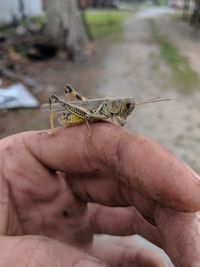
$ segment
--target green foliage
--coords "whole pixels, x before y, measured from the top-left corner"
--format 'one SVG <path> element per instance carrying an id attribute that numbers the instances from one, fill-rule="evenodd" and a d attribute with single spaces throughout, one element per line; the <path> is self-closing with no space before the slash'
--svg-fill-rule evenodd
<path id="1" fill-rule="evenodd" d="M 7 24 L 9 25 L 1 26 L 0 24 L 0 35 L 2 35 L 6 37 L 6 36 L 10 36 L 15 30 L 12 25 L 13 24 Z M 46 16 L 44 15 L 40 16 L 36 16 L 29 18 L 39 27 L 41 27 L 45 25 L 46 21 Z M 19 21 L 19 25 L 26 28 L 28 25 L 28 20 L 26 19 L 22 19 Z"/>
<path id="2" fill-rule="evenodd" d="M 195 89 L 199 81 L 198 75 L 192 69 L 187 59 L 187 58 L 180 54 L 177 48 L 172 44 L 170 42 L 165 36 L 159 33 L 158 28 L 153 20 L 150 20 L 150 24 L 152 36 L 155 41 L 159 45 L 162 57 L 163 57 L 166 62 L 171 68 L 173 72 L 173 76 L 174 80 L 183 93 L 189 93 L 194 89 Z"/>
<path id="3" fill-rule="evenodd" d="M 104 10 L 98 9 L 94 10 L 90 9 L 91 10 L 86 10 L 84 15 L 85 17 L 86 22 L 90 30 L 91 35 L 94 39 L 103 37 L 114 33 L 114 34 L 118 33 L 117 34 L 122 32 L 122 23 L 129 13 L 127 11 L 123 11 L 108 9 L 109 10 L 102 9 Z"/>
<path id="4" fill-rule="evenodd" d="M 2 36 L 9 37 L 13 32 L 13 28 L 10 26 L 1 26 L 0 29 L 0 36 Z"/>
<path id="5" fill-rule="evenodd" d="M 35 23 L 40 27 L 44 26 L 46 22 L 46 16 L 44 15 L 42 16 L 35 16 L 31 18 L 34 23 Z"/>

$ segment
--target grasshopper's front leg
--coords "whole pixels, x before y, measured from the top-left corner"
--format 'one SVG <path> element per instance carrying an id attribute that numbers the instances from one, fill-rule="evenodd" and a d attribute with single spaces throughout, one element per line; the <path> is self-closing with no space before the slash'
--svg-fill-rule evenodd
<path id="1" fill-rule="evenodd" d="M 120 126 L 124 126 L 126 123 L 126 119 L 122 118 L 119 116 L 115 116 L 117 120 L 117 122 L 118 122 Z"/>
<path id="2" fill-rule="evenodd" d="M 104 102 L 95 110 L 91 110 L 93 111 L 88 114 L 87 115 L 87 119 L 90 121 L 96 121 L 105 120 L 112 117 L 112 114 L 108 111 L 106 102 Z"/>

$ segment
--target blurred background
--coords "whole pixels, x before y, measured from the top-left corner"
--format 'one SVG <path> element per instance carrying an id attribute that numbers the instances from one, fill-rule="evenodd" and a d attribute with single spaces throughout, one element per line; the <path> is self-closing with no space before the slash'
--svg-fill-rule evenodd
<path id="1" fill-rule="evenodd" d="M 112 96 L 116 97 L 130 96 L 135 98 L 137 102 L 156 97 L 172 98 L 172 101 L 151 104 L 138 106 L 134 112 L 128 119 L 127 129 L 149 137 L 159 142 L 176 155 L 180 159 L 200 173 L 200 89 L 199 85 L 200 69 L 200 0 L 76 0 L 1 0 L 0 5 L 0 138 L 26 130 L 37 130 L 49 127 L 48 113 L 41 112 L 40 107 L 42 103 L 48 103 L 49 96 L 53 93 L 60 97 L 64 95 L 64 88 L 67 83 L 71 84 L 80 93 L 89 98 Z"/>

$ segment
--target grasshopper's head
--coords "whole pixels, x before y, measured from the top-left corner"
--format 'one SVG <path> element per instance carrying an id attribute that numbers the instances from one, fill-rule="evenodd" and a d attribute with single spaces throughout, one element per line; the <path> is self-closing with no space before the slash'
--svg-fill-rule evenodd
<path id="1" fill-rule="evenodd" d="M 134 98 L 123 98 L 121 101 L 119 112 L 119 116 L 125 119 L 132 113 L 135 107 L 135 102 Z"/>
<path id="2" fill-rule="evenodd" d="M 125 119 L 131 114 L 135 107 L 135 103 L 134 99 L 130 97 L 131 98 L 121 98 L 109 99 L 108 98 L 107 103 L 106 110 L 107 108 L 109 115 L 111 112 L 114 116 L 114 114 L 120 117 Z"/>

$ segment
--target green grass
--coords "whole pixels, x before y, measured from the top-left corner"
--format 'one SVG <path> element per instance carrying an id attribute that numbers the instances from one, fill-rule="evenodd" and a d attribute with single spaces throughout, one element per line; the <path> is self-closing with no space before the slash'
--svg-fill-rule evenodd
<path id="1" fill-rule="evenodd" d="M 170 17 L 174 20 L 179 20 L 183 19 L 183 14 L 182 10 L 180 11 L 176 11 L 176 12 L 171 14 Z"/>
<path id="2" fill-rule="evenodd" d="M 150 25 L 152 36 L 156 43 L 159 45 L 160 49 L 161 55 L 169 66 L 170 66 L 173 72 L 173 78 L 176 83 L 183 93 L 187 94 L 191 93 L 192 90 L 196 88 L 199 81 L 198 75 L 193 71 L 187 59 L 187 58 L 180 54 L 180 53 L 176 47 L 163 35 L 159 32 L 158 28 L 156 25 L 155 21 L 151 20 L 150 21 Z"/>
<path id="3" fill-rule="evenodd" d="M 84 11 L 84 14 L 85 20 L 89 29 L 90 33 L 94 39 L 100 38 L 113 34 L 120 34 L 122 31 L 122 23 L 124 19 L 128 16 L 129 12 L 125 11 L 115 10 L 110 10 L 112 9 L 107 10 L 103 9 L 104 10 L 91 10 L 93 9 Z"/>
<path id="4" fill-rule="evenodd" d="M 163 6 L 167 6 L 168 4 L 166 0 L 160 0 L 160 4 L 158 5 Z"/>

